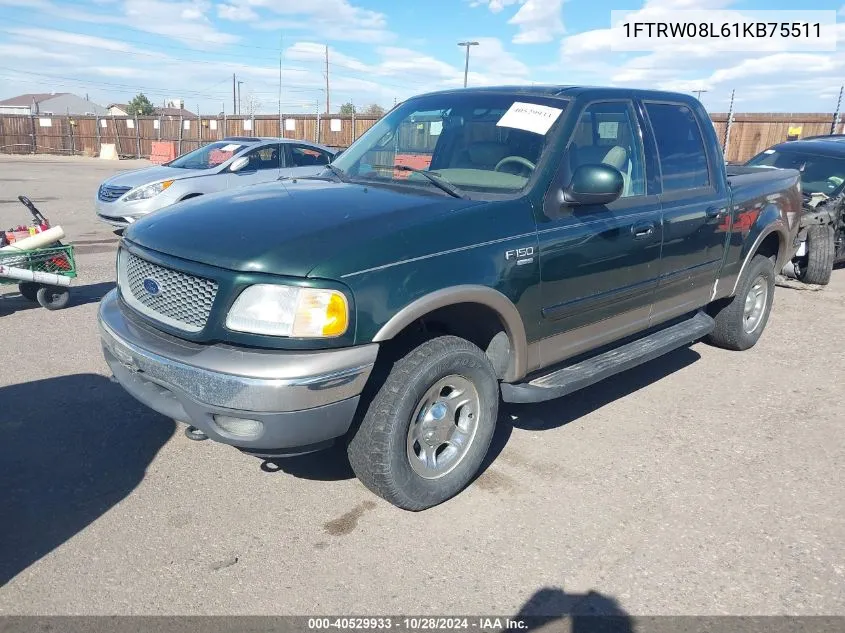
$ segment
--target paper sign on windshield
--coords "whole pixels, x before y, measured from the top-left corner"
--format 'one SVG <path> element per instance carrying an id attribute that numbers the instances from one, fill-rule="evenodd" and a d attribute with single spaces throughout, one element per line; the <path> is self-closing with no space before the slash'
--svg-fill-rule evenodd
<path id="1" fill-rule="evenodd" d="M 561 113 L 563 109 L 521 102 L 514 102 L 497 123 L 498 126 L 520 129 L 540 134 L 545 135 Z"/>

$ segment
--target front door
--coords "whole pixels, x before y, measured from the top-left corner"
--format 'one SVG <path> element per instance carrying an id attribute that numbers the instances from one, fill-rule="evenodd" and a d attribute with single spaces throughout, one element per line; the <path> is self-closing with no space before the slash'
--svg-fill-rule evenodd
<path id="1" fill-rule="evenodd" d="M 545 366 L 623 337 L 647 326 L 657 280 L 662 234 L 659 203 L 656 195 L 649 195 L 646 185 L 646 160 L 642 143 L 641 120 L 630 100 L 594 102 L 584 109 L 566 151 L 556 186 L 551 187 L 538 223 L 541 275 L 543 341 L 539 342 L 540 363 Z M 622 172 L 624 184 L 622 197 L 607 205 L 561 205 L 559 194 L 579 164 L 609 164 Z"/>
<path id="2" fill-rule="evenodd" d="M 331 160 L 331 155 L 317 148 L 306 145 L 291 143 L 285 144 L 286 153 L 285 165 L 282 171 L 282 175 L 292 177 L 314 175 L 320 173 Z"/>
<path id="3" fill-rule="evenodd" d="M 726 225 L 730 220 L 730 198 L 717 167 L 719 157 L 708 155 L 702 131 L 694 112 L 685 104 L 665 102 L 645 102 L 645 108 L 656 142 L 662 188 L 661 199 L 664 232 L 659 283 L 656 291 L 652 321 L 654 325 L 704 306 L 710 301 L 725 252 L 729 232 Z"/>
<path id="4" fill-rule="evenodd" d="M 269 143 L 251 150 L 244 154 L 249 160 L 247 166 L 237 172 L 228 174 L 229 187 L 233 188 L 277 180 L 280 174 L 281 160 L 281 148 L 279 143 Z"/>

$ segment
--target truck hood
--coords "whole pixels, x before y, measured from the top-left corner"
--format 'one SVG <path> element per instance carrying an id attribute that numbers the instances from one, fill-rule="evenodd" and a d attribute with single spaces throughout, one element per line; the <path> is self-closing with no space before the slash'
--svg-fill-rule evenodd
<path id="1" fill-rule="evenodd" d="M 137 170 L 133 170 L 118 174 L 107 180 L 102 184 L 112 186 L 126 186 L 132 188 L 156 182 L 167 180 L 179 180 L 216 174 L 219 168 L 200 170 L 175 168 L 163 166 L 154 166 Z"/>
<path id="2" fill-rule="evenodd" d="M 474 205 L 483 203 L 428 192 L 316 180 L 299 180 L 293 181 L 277 181 L 199 197 L 182 202 L 152 214 L 131 225 L 125 232 L 125 239 L 150 249 L 184 259 L 237 271 L 268 273 L 303 277 L 320 264 L 351 250 L 361 249 L 354 259 L 368 261 L 378 266 L 380 253 L 366 253 L 368 240 L 388 234 L 399 234 L 405 227 Z"/>

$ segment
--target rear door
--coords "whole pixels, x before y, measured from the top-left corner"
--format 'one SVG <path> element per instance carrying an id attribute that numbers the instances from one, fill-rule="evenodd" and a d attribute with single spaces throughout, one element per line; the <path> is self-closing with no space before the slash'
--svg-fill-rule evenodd
<path id="1" fill-rule="evenodd" d="M 300 176 L 313 175 L 319 173 L 325 169 L 325 165 L 331 162 L 332 155 L 318 148 L 303 144 L 289 143 L 284 144 L 285 150 L 285 164 L 281 175 L 288 176 Z"/>
<path id="2" fill-rule="evenodd" d="M 248 151 L 242 155 L 249 159 L 248 165 L 238 172 L 228 174 L 229 187 L 233 188 L 277 180 L 280 174 L 282 150 L 279 143 L 266 143 Z"/>
<path id="3" fill-rule="evenodd" d="M 656 324 L 701 307 L 709 302 L 723 258 L 729 231 L 725 231 L 729 216 L 730 197 L 722 172 L 713 168 L 722 157 L 713 156 L 714 148 L 703 139 L 714 136 L 705 134 L 695 113 L 683 103 L 645 101 L 644 108 L 652 130 L 658 156 L 661 207 L 664 234 L 659 278 L 651 324 Z"/>
<path id="4" fill-rule="evenodd" d="M 589 103 L 581 112 L 578 125 L 563 157 L 561 169 L 545 200 L 543 217 L 537 218 L 541 266 L 542 326 L 544 340 L 540 342 L 541 364 L 547 365 L 620 338 L 647 327 L 658 275 L 661 240 L 660 208 L 658 198 L 647 187 L 647 159 L 642 137 L 642 119 L 630 100 L 614 100 Z M 622 197 L 608 205 L 561 205 L 559 194 L 580 164 L 610 164 L 622 173 L 625 186 Z"/>

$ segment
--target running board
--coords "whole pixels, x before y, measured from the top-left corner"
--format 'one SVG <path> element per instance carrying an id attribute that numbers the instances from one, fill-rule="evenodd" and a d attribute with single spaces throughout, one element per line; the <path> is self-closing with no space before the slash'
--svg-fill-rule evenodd
<path id="1" fill-rule="evenodd" d="M 556 370 L 523 383 L 501 383 L 502 397 L 505 402 L 518 403 L 540 402 L 561 397 L 596 383 L 610 376 L 627 370 L 703 338 L 715 329 L 715 321 L 703 312 L 698 312 L 690 319 L 585 360 Z"/>

